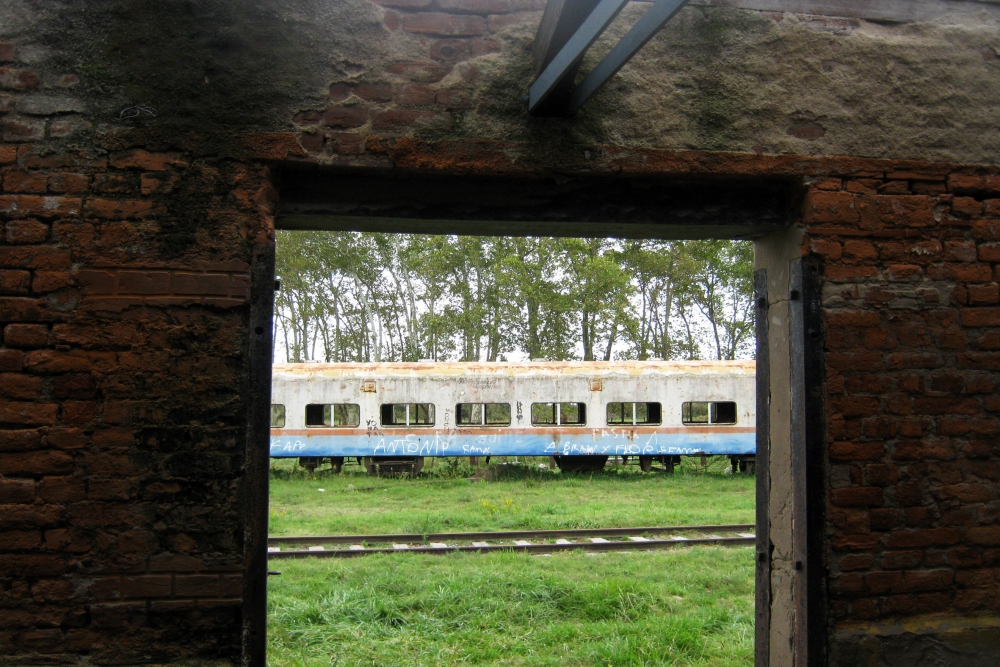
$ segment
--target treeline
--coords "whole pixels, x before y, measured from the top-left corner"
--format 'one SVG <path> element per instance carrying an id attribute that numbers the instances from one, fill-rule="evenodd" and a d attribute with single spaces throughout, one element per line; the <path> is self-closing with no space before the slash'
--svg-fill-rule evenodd
<path id="1" fill-rule="evenodd" d="M 276 269 L 282 285 L 276 299 L 276 356 L 287 361 L 373 361 L 546 359 L 550 360 L 675 359 L 730 359 L 751 356 L 753 336 L 752 287 L 752 244 L 745 242 L 431 236 L 340 232 L 279 232 Z"/>

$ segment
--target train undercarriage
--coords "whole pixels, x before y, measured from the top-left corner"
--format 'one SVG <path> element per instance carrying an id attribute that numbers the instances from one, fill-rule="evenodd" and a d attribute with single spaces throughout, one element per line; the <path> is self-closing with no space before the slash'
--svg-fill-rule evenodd
<path id="1" fill-rule="evenodd" d="M 419 474 L 424 465 L 424 457 L 367 457 L 356 457 L 358 463 L 364 466 L 369 474 L 378 475 Z M 600 471 L 606 466 L 611 457 L 604 455 L 579 455 L 567 456 L 557 455 L 550 457 L 550 467 L 557 467 L 563 472 L 583 473 Z M 680 465 L 681 457 L 672 455 L 660 455 L 656 456 L 635 456 L 642 472 L 658 471 L 672 474 L 676 466 Z M 298 461 L 300 466 L 304 468 L 311 474 L 325 463 L 329 463 L 334 474 L 340 473 L 345 461 L 345 457 L 300 457 Z M 733 473 L 755 473 L 755 455 L 750 455 L 729 456 Z M 625 465 L 630 457 L 624 456 L 620 460 Z M 469 460 L 475 465 L 479 462 L 475 457 Z M 485 457 L 485 463 L 489 463 L 490 457 Z M 703 465 L 706 457 L 702 456 Z"/>

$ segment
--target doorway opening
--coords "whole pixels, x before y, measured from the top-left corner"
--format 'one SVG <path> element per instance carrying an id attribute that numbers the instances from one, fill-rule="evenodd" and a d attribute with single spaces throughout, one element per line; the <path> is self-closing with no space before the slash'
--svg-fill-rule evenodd
<path id="1" fill-rule="evenodd" d="M 278 229 L 526 237 L 612 237 L 622 239 L 754 239 L 756 260 L 754 304 L 757 342 L 757 511 L 755 664 L 778 663 L 785 653 L 817 659 L 820 642 L 808 640 L 824 627 L 816 540 L 808 527 L 823 507 L 804 502 L 821 471 L 819 458 L 810 454 L 808 445 L 822 424 L 810 422 L 806 415 L 821 415 L 821 397 L 808 391 L 821 369 L 811 368 L 809 344 L 822 344 L 818 328 L 818 268 L 800 260 L 795 228 L 789 226 L 797 206 L 798 185 L 784 180 L 688 180 L 594 176 L 513 178 L 347 172 L 321 169 L 282 173 Z M 778 515 L 771 512 L 774 497 L 783 493 L 790 501 Z M 261 258 L 261 285 L 273 269 L 273 259 Z M 254 515 L 266 525 L 267 474 L 257 488 L 264 488 L 264 511 Z M 270 378 L 270 353 L 256 371 Z M 775 456 L 768 456 L 775 435 L 782 443 Z M 267 434 L 254 433 L 257 443 L 267 443 Z M 245 616 L 265 621 L 266 611 Z M 253 602 L 266 605 L 266 591 Z M 274 307 L 273 294 L 263 310 Z"/>

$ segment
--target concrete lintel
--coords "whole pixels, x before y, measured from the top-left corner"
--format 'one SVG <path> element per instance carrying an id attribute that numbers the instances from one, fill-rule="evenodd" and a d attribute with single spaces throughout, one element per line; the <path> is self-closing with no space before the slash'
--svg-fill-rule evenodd
<path id="1" fill-rule="evenodd" d="M 1000 18 L 1000 3 L 996 0 L 882 0 L 875 2 L 868 0 L 691 0 L 690 5 L 735 8 L 837 17 L 857 18 L 876 21 L 899 22 L 931 21 L 950 14 L 976 14 L 984 12 Z M 638 0 L 642 2 L 650 2 L 653 0 Z"/>

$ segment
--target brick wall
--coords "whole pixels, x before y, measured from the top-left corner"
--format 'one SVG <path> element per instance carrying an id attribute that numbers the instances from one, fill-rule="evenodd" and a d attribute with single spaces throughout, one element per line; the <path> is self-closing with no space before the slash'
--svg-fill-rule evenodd
<path id="1" fill-rule="evenodd" d="M 75 150 L 53 145 L 71 123 L 86 124 L 65 115 L 17 114 L 53 84 L 25 67 L 0 67 L 0 110 L 4 144 L 0 144 L 0 507 L 0 653 L 19 663 L 88 657 L 97 663 L 148 662 L 187 658 L 239 657 L 243 546 L 238 506 L 245 434 L 248 261 L 254 241 L 267 241 L 269 188 L 266 169 L 198 154 L 168 145 L 140 147 L 150 142 L 135 133 Z M 17 59 L 11 44 L 0 44 L 0 60 Z"/>
<path id="2" fill-rule="evenodd" d="M 829 539 L 831 612 L 835 621 L 866 621 L 933 613 L 985 614 L 1000 612 L 1000 423 L 997 391 L 1000 381 L 1000 200 L 1000 178 L 994 173 L 929 165 L 921 170 L 862 172 L 846 178 L 819 178 L 810 189 L 805 216 L 809 250 L 824 257 L 829 456 Z"/>

